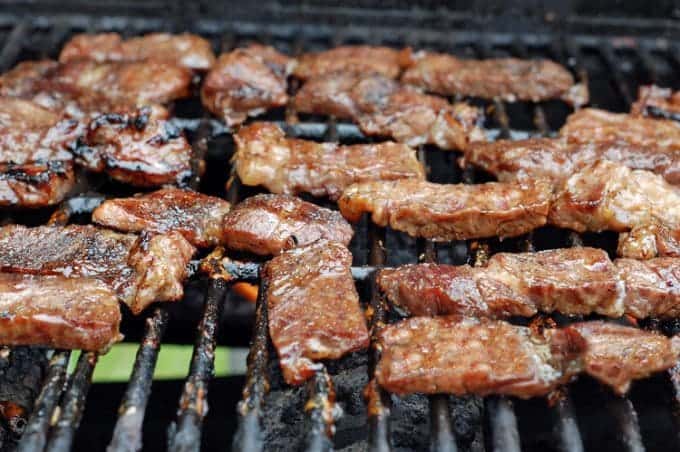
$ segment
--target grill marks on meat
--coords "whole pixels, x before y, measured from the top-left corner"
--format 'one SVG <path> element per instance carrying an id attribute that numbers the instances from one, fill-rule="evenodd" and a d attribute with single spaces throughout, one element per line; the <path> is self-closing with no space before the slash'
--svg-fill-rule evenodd
<path id="1" fill-rule="evenodd" d="M 327 115 L 350 119 L 358 123 L 363 133 L 367 135 L 388 137 L 411 146 L 426 144 L 433 144 L 443 149 L 465 149 L 470 141 L 485 141 L 486 137 L 479 127 L 483 114 L 476 108 L 463 103 L 451 104 L 443 98 L 426 95 L 384 76 L 376 74 L 370 75 L 343 72 L 324 75 L 311 79 L 304 84 L 293 100 L 297 112 Z"/>
<path id="2" fill-rule="evenodd" d="M 497 236 L 508 237 L 520 235 L 545 224 L 550 206 L 551 186 L 545 181 L 514 183 L 490 183 L 474 185 L 457 184 L 453 185 L 438 184 L 414 179 L 413 180 L 379 181 L 354 184 L 345 190 L 338 202 L 342 214 L 351 222 L 357 222 L 364 212 L 371 213 L 372 221 L 379 225 L 406 232 L 413 237 L 421 237 L 439 241 L 446 241 Z"/>
<path id="3" fill-rule="evenodd" d="M 632 105 L 631 110 L 632 114 L 647 116 L 654 118 L 659 118 L 680 121 L 680 91 L 673 92 L 670 88 L 663 88 L 653 85 L 649 86 L 640 86 L 637 101 Z"/>
<path id="4" fill-rule="evenodd" d="M 220 56 L 214 68 L 207 74 L 201 90 L 201 97 L 203 105 L 214 114 L 221 117 L 228 126 L 237 125 L 245 121 L 248 116 L 256 116 L 271 108 L 285 106 L 288 100 L 287 91 L 287 79 L 292 67 L 292 60 L 271 47 L 258 45 L 251 45 Z"/>
<path id="5" fill-rule="evenodd" d="M 108 200 L 103 203 L 93 211 L 92 218 L 95 223 L 124 232 L 137 232 L 148 231 L 156 233 L 164 233 L 172 231 L 176 231 L 182 234 L 186 240 L 198 247 L 206 247 L 220 244 L 222 240 L 222 220 L 230 208 L 230 204 L 222 199 L 202 194 L 197 192 L 175 188 L 166 188 L 151 193 L 128 198 L 123 198 Z"/>
<path id="6" fill-rule="evenodd" d="M 116 294 L 105 284 L 97 279 L 87 278 L 67 278 L 63 276 L 47 276 L 0 273 L 0 343 L 8 345 L 37 345 L 62 349 L 105 350 L 122 338 L 119 332 L 121 315 Z"/>
<path id="7" fill-rule="evenodd" d="M 420 52 L 415 55 L 415 63 L 405 71 L 401 78 L 402 82 L 421 87 L 430 92 L 445 95 L 462 95 L 489 99 L 496 98 L 511 102 L 518 100 L 535 102 L 551 99 L 561 99 L 576 107 L 588 103 L 588 94 L 586 86 L 575 83 L 572 75 L 563 66 L 548 60 L 525 60 L 513 58 L 505 58 L 478 60 L 460 59 L 451 55 Z"/>
<path id="8" fill-rule="evenodd" d="M 363 313 L 351 273 L 352 255 L 345 246 L 336 242 L 321 240 L 309 246 L 286 251 L 274 258 L 265 265 L 263 272 L 267 284 L 266 297 L 268 307 L 270 336 L 279 356 L 284 378 L 288 384 L 297 385 L 310 378 L 318 367 L 316 361 L 326 359 L 336 359 L 350 352 L 366 348 L 369 344 L 369 337 Z"/>
<path id="9" fill-rule="evenodd" d="M 315 77 L 327 75 L 336 72 L 344 72 L 370 74 L 379 74 L 385 77 L 393 79 L 397 78 L 405 67 L 411 64 L 411 50 L 407 48 L 402 50 L 387 47 L 358 45 L 356 46 L 340 46 L 326 51 L 304 54 L 298 58 L 293 74 L 298 78 L 305 80 Z"/>
<path id="10" fill-rule="evenodd" d="M 480 395 L 499 394 L 527 398 L 546 395 L 582 372 L 587 373 L 621 394 L 626 392 L 632 380 L 643 378 L 674 365 L 678 356 L 678 351 L 667 337 L 634 328 L 600 322 L 585 322 L 558 329 L 547 329 L 540 333 L 527 328 L 493 320 L 476 320 L 454 316 L 432 318 L 416 317 L 386 327 L 381 334 L 382 356 L 376 371 L 377 381 L 387 390 L 398 394 L 415 393 L 451 393 L 457 395 L 475 394 Z"/>
<path id="11" fill-rule="evenodd" d="M 251 197 L 238 204 L 224 217 L 223 230 L 224 241 L 229 248 L 264 255 L 276 255 L 288 249 L 309 245 L 319 240 L 324 239 L 348 245 L 353 235 L 353 229 L 338 212 L 330 210 L 288 195 L 273 195 L 263 194 Z"/>
<path id="12" fill-rule="evenodd" d="M 134 62 L 152 60 L 175 64 L 196 71 L 207 71 L 213 66 L 215 59 L 210 42 L 199 36 L 187 33 L 178 34 L 158 33 L 153 33 L 123 40 L 118 33 L 101 33 L 99 34 L 79 34 L 72 37 L 64 46 L 59 56 L 59 62 L 64 63 L 77 60 L 92 60 L 98 62 L 116 62 L 121 61 Z"/>
<path id="13" fill-rule="evenodd" d="M 75 226 L 57 227 L 43 226 L 32 228 L 14 225 L 0 228 L 0 270 L 4 272 L 44 275 L 61 275 L 74 278 L 91 277 L 102 281 L 116 293 L 120 300 L 127 304 L 134 313 L 138 313 L 154 301 L 177 301 L 183 296 L 183 282 L 187 275 L 186 267 L 195 250 L 179 233 L 173 232 L 153 236 L 146 234 L 139 237 L 131 234 L 122 234 L 89 226 Z"/>
<path id="14" fill-rule="evenodd" d="M 58 203 L 63 200 L 75 185 L 75 175 L 72 163 L 67 161 L 55 161 L 57 162 L 15 164 L 9 163 L 0 163 L 0 207 L 8 206 L 29 208 L 50 206 Z"/>
<path id="15" fill-rule="evenodd" d="M 276 125 L 267 123 L 257 123 L 241 128 L 234 137 L 237 147 L 234 164 L 240 180 L 246 185 L 262 185 L 272 193 L 287 194 L 309 193 L 319 197 L 326 196 L 334 200 L 338 198 L 344 189 L 353 183 L 377 180 L 389 180 L 407 178 L 424 179 L 424 169 L 417 159 L 414 151 L 406 145 L 388 142 L 378 144 L 340 145 L 333 143 L 319 143 L 302 139 L 286 138 L 282 129 Z"/>

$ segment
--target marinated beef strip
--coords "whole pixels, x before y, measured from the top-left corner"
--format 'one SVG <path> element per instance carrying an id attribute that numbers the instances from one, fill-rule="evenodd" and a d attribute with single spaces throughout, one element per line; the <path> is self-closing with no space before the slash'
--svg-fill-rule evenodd
<path id="1" fill-rule="evenodd" d="M 653 118 L 670 119 L 668 120 L 680 121 L 680 91 L 673 91 L 669 88 L 664 88 L 652 85 L 648 86 L 642 86 L 639 88 L 637 101 L 631 106 L 631 114 L 646 116 Z"/>
<path id="2" fill-rule="evenodd" d="M 607 254 L 602 250 L 585 247 L 544 251 L 533 253 L 500 253 L 493 255 L 485 266 L 479 267 L 427 264 L 417 264 L 381 270 L 377 278 L 378 285 L 392 303 L 413 315 L 420 316 L 431 316 L 449 314 L 479 317 L 502 318 L 513 316 L 529 317 L 539 312 L 558 312 L 569 315 L 578 315 L 596 313 L 612 317 L 619 317 L 624 314 L 623 293 L 623 284 Z"/>
<path id="3" fill-rule="evenodd" d="M 637 259 L 648 259 L 656 257 L 680 257 L 680 228 L 671 229 L 655 221 L 655 223 L 634 227 L 628 232 L 620 233 L 618 242 L 617 253 L 619 256 Z"/>
<path id="4" fill-rule="evenodd" d="M 105 350 L 122 338 L 119 332 L 121 313 L 116 295 L 104 282 L 91 278 L 69 278 L 62 276 L 49 276 L 0 273 L 0 343 L 7 345 L 37 345 L 60 349 Z"/>
<path id="5" fill-rule="evenodd" d="M 61 275 L 74 278 L 91 277 L 102 281 L 115 292 L 120 300 L 129 306 L 133 313 L 138 313 L 151 303 L 158 301 L 176 301 L 183 297 L 183 282 L 187 275 L 187 265 L 195 250 L 178 232 L 154 235 L 144 234 L 140 236 L 119 233 L 90 226 L 70 226 L 62 227 L 42 226 L 31 228 L 15 225 L 0 228 L 0 271 L 4 272 L 43 275 Z"/>
<path id="6" fill-rule="evenodd" d="M 175 64 L 194 71 L 207 71 L 214 65 L 215 59 L 210 42 L 199 36 L 187 33 L 178 34 L 158 33 L 153 33 L 124 40 L 118 33 L 102 33 L 98 34 L 79 34 L 74 36 L 64 45 L 59 56 L 59 62 L 64 63 L 80 60 L 92 60 L 100 63 L 105 62 L 135 62 L 152 60 Z"/>
<path id="7" fill-rule="evenodd" d="M 82 125 L 74 120 L 65 119 L 62 115 L 49 111 L 30 101 L 4 97 L 0 97 L 0 206 L 25 207 L 42 207 L 60 202 L 75 185 L 75 179 L 71 151 L 83 129 Z"/>
<path id="8" fill-rule="evenodd" d="M 557 329 L 546 329 L 540 332 L 525 327 L 512 325 L 503 321 L 444 316 L 440 317 L 414 317 L 386 327 L 380 335 L 382 355 L 376 371 L 377 382 L 389 391 L 399 394 L 418 393 L 449 393 L 457 395 L 508 395 L 524 398 L 547 395 L 579 374 L 584 372 L 606 384 L 619 394 L 625 393 L 633 380 L 640 379 L 673 366 L 678 358 L 678 346 L 673 341 L 661 335 L 635 328 L 596 321 L 580 323 Z"/>
<path id="9" fill-rule="evenodd" d="M 235 167 L 240 180 L 246 185 L 255 186 L 260 184 L 273 193 L 282 194 L 308 193 L 318 197 L 326 196 L 333 200 L 337 199 L 345 188 L 356 182 L 410 178 L 424 179 L 424 169 L 417 159 L 415 151 L 406 145 L 389 142 L 375 144 L 341 145 L 334 143 L 319 143 L 303 139 L 287 138 L 281 128 L 272 123 L 255 123 L 241 128 L 234 137 L 237 147 L 235 158 Z"/>
<path id="10" fill-rule="evenodd" d="M 351 45 L 349 46 L 341 46 L 325 51 L 304 54 L 298 58 L 293 74 L 297 78 L 304 80 L 337 72 L 348 72 L 360 74 L 378 74 L 395 80 L 401 73 L 403 69 L 411 64 L 411 50 L 407 48 L 401 50 L 381 46 Z"/>
<path id="11" fill-rule="evenodd" d="M 89 125 L 86 133 L 74 150 L 78 163 L 93 172 L 105 172 L 115 180 L 141 187 L 156 187 L 166 184 L 174 184 L 183 185 L 187 183 L 192 174 L 192 149 L 182 131 L 154 110 L 145 107 L 131 114 L 107 114 L 96 117 Z M 202 166 L 197 169 L 202 172 Z"/>
<path id="12" fill-rule="evenodd" d="M 404 72 L 401 78 L 402 82 L 420 87 L 429 92 L 445 95 L 459 95 L 490 99 L 497 98 L 510 102 L 519 100 L 536 102 L 553 99 L 561 99 L 574 106 L 580 106 L 588 103 L 588 96 L 587 86 L 576 84 L 570 72 L 562 66 L 550 60 L 525 60 L 513 58 L 486 59 L 482 60 L 460 59 L 452 55 L 422 52 L 414 55 L 414 64 Z"/>
<path id="13" fill-rule="evenodd" d="M 465 150 L 471 141 L 486 141 L 485 134 L 479 126 L 483 118 L 482 112 L 477 108 L 464 103 L 451 104 L 443 98 L 423 94 L 410 87 L 404 86 L 389 78 L 378 74 L 360 74 L 344 72 L 338 72 L 310 79 L 303 85 L 294 98 L 294 106 L 299 112 L 334 116 L 355 121 L 365 135 L 388 137 L 411 146 L 426 144 L 432 144 L 447 150 Z"/>
<path id="14" fill-rule="evenodd" d="M 351 273 L 352 256 L 348 249 L 340 243 L 321 240 L 309 246 L 285 251 L 268 262 L 262 271 L 266 282 L 266 297 L 268 308 L 269 330 L 272 341 L 278 353 L 284 378 L 288 384 L 297 385 L 310 378 L 318 367 L 317 360 L 336 359 L 348 353 L 369 347 L 369 336 L 364 317 Z"/>
<path id="15" fill-rule="evenodd" d="M 413 179 L 393 181 L 376 181 L 353 184 L 346 189 L 338 201 L 341 213 L 351 222 L 357 222 L 363 213 L 371 213 L 372 221 L 378 225 L 405 232 L 414 237 L 419 237 L 440 241 L 447 241 L 498 236 L 511 237 L 523 234 L 544 225 L 549 211 L 552 191 L 551 185 L 544 180 L 509 183 L 494 182 L 472 185 L 461 184 L 449 185 L 439 184 Z"/>
<path id="16" fill-rule="evenodd" d="M 286 250 L 311 244 L 322 239 L 333 241 L 347 246 L 353 235 L 353 229 L 338 212 L 318 206 L 289 195 L 260 194 L 249 198 L 238 204 L 224 217 L 223 228 L 223 240 L 228 248 L 263 255 L 276 255 Z"/>
<path id="17" fill-rule="evenodd" d="M 287 78 L 291 71 L 293 62 L 290 58 L 278 52 L 272 47 L 253 44 L 244 48 L 240 48 L 228 53 L 220 55 L 216 63 L 207 75 L 201 89 L 201 99 L 204 107 L 217 116 L 223 119 L 228 126 L 240 125 L 249 117 L 257 116 L 269 109 L 285 106 L 288 102 L 287 87 Z"/>
<path id="18" fill-rule="evenodd" d="M 225 200 L 193 191 L 175 188 L 165 188 L 154 192 L 127 198 L 110 199 L 104 202 L 93 211 L 92 218 L 95 223 L 123 232 L 139 232 L 148 231 L 156 233 L 179 232 L 193 245 L 201 248 L 218 245 L 222 242 L 222 226 L 223 218 L 230 208 L 230 204 Z"/>
<path id="19" fill-rule="evenodd" d="M 658 318 L 675 318 L 680 316 L 680 258 L 663 257 L 645 260 L 621 258 L 614 261 L 619 277 L 625 285 L 625 297 L 624 302 L 626 313 L 638 319 L 651 317 Z"/>

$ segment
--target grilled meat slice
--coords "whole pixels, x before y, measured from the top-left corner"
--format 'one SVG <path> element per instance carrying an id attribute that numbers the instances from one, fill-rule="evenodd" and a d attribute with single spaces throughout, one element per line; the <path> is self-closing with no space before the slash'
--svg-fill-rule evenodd
<path id="1" fill-rule="evenodd" d="M 649 86 L 642 86 L 639 88 L 637 101 L 632 105 L 631 110 L 632 114 L 647 116 L 654 118 L 659 118 L 680 121 L 680 91 L 673 92 L 670 88 L 664 88 L 651 85 Z"/>
<path id="2" fill-rule="evenodd" d="M 405 145 L 388 142 L 379 144 L 341 145 L 334 143 L 319 143 L 303 139 L 286 138 L 282 129 L 275 124 L 265 123 L 256 123 L 241 128 L 234 137 L 237 145 L 237 151 L 235 155 L 235 168 L 242 182 L 247 185 L 262 185 L 273 193 L 288 194 L 309 193 L 315 196 L 327 196 L 333 200 L 337 199 L 345 188 L 355 182 L 409 178 L 424 179 L 424 169 L 417 159 L 414 150 Z"/>
<path id="3" fill-rule="evenodd" d="M 186 267 L 195 250 L 178 232 L 154 235 L 145 234 L 140 237 L 130 234 L 123 234 L 90 226 L 73 226 L 59 227 L 43 226 L 32 228 L 13 225 L 0 228 L 0 271 L 41 275 L 61 275 L 69 277 L 91 277 L 101 280 L 116 293 L 121 301 L 127 304 L 134 313 L 138 313 L 154 301 L 177 301 L 183 296 L 183 281 L 187 275 Z"/>
<path id="4" fill-rule="evenodd" d="M 551 99 L 561 99 L 575 106 L 585 105 L 588 101 L 588 93 L 586 85 L 575 84 L 573 76 L 562 66 L 550 60 L 525 60 L 513 58 L 488 59 L 482 60 L 460 59 L 451 55 L 422 52 L 415 54 L 415 63 L 405 71 L 401 78 L 402 82 L 420 87 L 430 92 L 445 95 L 460 95 L 491 99 L 496 98 L 511 102 L 518 100 L 535 102 Z"/>
<path id="5" fill-rule="evenodd" d="M 271 47 L 252 44 L 245 48 L 241 48 L 220 56 L 212 70 L 207 74 L 201 90 L 202 103 L 207 109 L 224 120 L 227 125 L 232 126 L 242 123 L 250 116 L 256 116 L 271 108 L 285 106 L 288 100 L 287 91 L 287 79 L 292 67 L 292 60 Z"/>
<path id="6" fill-rule="evenodd" d="M 571 229 L 581 232 L 611 230 L 621 232 L 625 232 L 637 226 L 659 223 L 671 229 L 680 228 L 680 189 L 669 184 L 660 176 L 647 171 L 630 169 L 622 165 L 606 161 L 599 161 L 582 169 L 568 178 L 564 186 L 557 194 L 550 211 L 549 222 L 554 225 Z"/>
<path id="7" fill-rule="evenodd" d="M 166 184 L 186 184 L 191 176 L 192 149 L 181 130 L 165 119 L 155 117 L 156 113 L 149 108 L 143 108 L 133 114 L 119 114 L 115 113 L 98 116 L 90 123 L 86 134 L 74 150 L 79 164 L 93 172 L 105 172 L 115 180 L 141 187 L 154 187 Z"/>
<path id="8" fill-rule="evenodd" d="M 630 232 L 620 233 L 619 238 L 617 252 L 619 256 L 637 259 L 648 259 L 656 257 L 680 257 L 680 228 L 672 229 L 658 223 L 653 223 L 632 228 Z"/>
<path id="9" fill-rule="evenodd" d="M 352 256 L 348 249 L 340 243 L 321 240 L 309 246 L 286 251 L 275 257 L 264 266 L 263 274 L 266 279 L 266 297 L 268 308 L 269 330 L 272 341 L 277 350 L 284 378 L 288 384 L 297 385 L 311 377 L 317 367 L 315 361 L 326 359 L 336 359 L 350 352 L 366 348 L 369 344 L 369 337 L 363 312 L 359 304 L 359 299 L 351 273 Z"/>
<path id="10" fill-rule="evenodd" d="M 480 320 L 455 316 L 434 317 L 414 317 L 386 327 L 382 332 L 379 339 L 383 353 L 377 367 L 376 374 L 378 383 L 388 391 L 399 394 L 416 393 L 448 393 L 457 395 L 474 394 L 478 395 L 501 394 L 526 398 L 545 395 L 571 380 L 580 370 L 579 356 L 585 351 L 585 344 L 580 335 L 568 329 L 545 330 L 543 334 L 539 334 L 526 327 L 515 326 L 502 321 Z"/>
<path id="11" fill-rule="evenodd" d="M 341 213 L 351 222 L 357 222 L 364 212 L 371 213 L 372 221 L 381 226 L 388 226 L 396 230 L 405 232 L 414 237 L 421 237 L 439 241 L 459 240 L 497 236 L 508 237 L 520 235 L 545 224 L 550 206 L 551 194 L 551 185 L 545 181 L 514 183 L 490 183 L 474 185 L 457 184 L 453 185 L 443 185 L 415 179 L 405 180 L 377 181 L 354 184 L 346 189 L 338 201 Z"/>
<path id="12" fill-rule="evenodd" d="M 264 255 L 275 255 L 292 248 L 309 245 L 319 240 L 324 239 L 348 245 L 353 235 L 353 229 L 338 212 L 318 206 L 289 195 L 260 194 L 249 198 L 238 204 L 224 217 L 223 228 L 223 239 L 228 248 Z"/>
<path id="13" fill-rule="evenodd" d="M 63 349 L 105 350 L 122 338 L 119 332 L 121 314 L 116 294 L 104 283 L 94 278 L 69 278 L 62 276 L 49 276 L 0 273 L 0 309 L 3 314 L 0 318 L 0 343 L 7 345 L 37 345 Z"/>
<path id="14" fill-rule="evenodd" d="M 151 193 L 132 197 L 107 200 L 93 211 L 92 218 L 95 223 L 124 232 L 136 232 L 149 231 L 157 233 L 176 231 L 180 233 L 193 245 L 199 247 L 207 247 L 217 245 L 222 242 L 222 223 L 224 216 L 230 209 L 230 204 L 223 199 L 202 194 L 197 192 L 175 188 L 165 188 Z"/>
<path id="15" fill-rule="evenodd" d="M 340 46 L 326 51 L 304 54 L 297 59 L 297 64 L 293 73 L 295 77 L 305 80 L 337 72 L 352 72 L 362 74 L 378 74 L 393 79 L 397 78 L 405 67 L 411 64 L 411 50 L 407 48 L 400 50 L 387 47 L 375 46 L 358 45 L 354 46 Z"/>
<path id="16" fill-rule="evenodd" d="M 487 140 L 479 125 L 482 119 L 482 113 L 478 108 L 462 103 L 451 104 L 443 98 L 423 94 L 412 88 L 404 86 L 393 80 L 378 74 L 360 74 L 340 72 L 313 78 L 306 82 L 294 97 L 294 105 L 298 112 L 331 115 L 356 121 L 365 135 L 388 137 L 411 146 L 426 144 L 433 144 L 443 149 L 465 149 L 470 142 Z"/>
<path id="17" fill-rule="evenodd" d="M 643 261 L 634 259 L 622 258 L 614 261 L 619 277 L 625 284 L 625 298 L 624 303 L 628 314 L 639 319 L 650 317 L 661 318 L 674 318 L 680 316 L 680 258 L 663 257 Z"/>
<path id="18" fill-rule="evenodd" d="M 115 62 L 120 61 L 135 62 L 151 60 L 175 64 L 196 71 L 207 71 L 214 65 L 215 59 L 210 42 L 199 36 L 187 33 L 178 34 L 158 33 L 153 33 L 123 40 L 119 33 L 100 33 L 98 34 L 79 34 L 74 36 L 64 45 L 59 56 L 59 62 L 64 63 L 76 60 L 92 60 L 98 62 Z"/>
<path id="19" fill-rule="evenodd" d="M 61 202 L 74 187 L 76 180 L 72 162 L 68 161 L 52 161 L 44 163 L 27 163 L 18 165 L 10 163 L 0 163 L 0 207 L 14 207 L 33 208 L 49 206 Z"/>

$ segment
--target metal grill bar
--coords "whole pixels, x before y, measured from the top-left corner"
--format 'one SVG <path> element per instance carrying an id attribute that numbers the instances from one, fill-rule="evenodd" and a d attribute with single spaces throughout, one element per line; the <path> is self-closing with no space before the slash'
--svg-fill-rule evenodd
<path id="1" fill-rule="evenodd" d="M 617 420 L 621 428 L 621 440 L 626 451 L 631 452 L 644 452 L 645 448 L 642 441 L 637 414 L 632 403 L 628 398 L 622 397 L 612 397 L 608 407 Z"/>
<path id="2" fill-rule="evenodd" d="M 15 25 L 6 40 L 0 51 L 0 72 L 4 72 L 10 69 L 19 55 L 22 49 L 30 28 L 27 22 L 20 22 L 19 24 Z"/>
<path id="3" fill-rule="evenodd" d="M 629 107 L 633 100 L 631 92 L 625 80 L 625 78 L 622 74 L 616 61 L 614 50 L 609 42 L 607 41 L 597 48 L 603 60 L 608 68 L 618 90 L 626 107 Z"/>
<path id="4" fill-rule="evenodd" d="M 332 388 L 332 379 L 323 365 L 322 368 L 316 371 L 313 379 L 308 383 L 310 396 L 305 408 L 308 414 L 307 419 L 308 428 L 306 428 L 306 450 L 310 452 L 325 452 L 333 450 L 332 432 L 333 428 L 334 406 L 334 401 L 331 396 Z"/>
<path id="5" fill-rule="evenodd" d="M 517 427 L 517 421 L 513 406 L 511 401 L 504 397 L 491 396 L 484 399 L 485 401 L 485 409 L 489 416 L 491 439 L 491 447 L 494 452 L 521 452 L 519 433 Z"/>

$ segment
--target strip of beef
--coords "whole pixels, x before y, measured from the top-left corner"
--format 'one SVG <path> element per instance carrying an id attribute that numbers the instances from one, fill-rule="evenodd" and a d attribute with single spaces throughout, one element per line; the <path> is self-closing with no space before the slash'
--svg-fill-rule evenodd
<path id="1" fill-rule="evenodd" d="M 371 213 L 372 221 L 381 226 L 388 226 L 396 230 L 405 232 L 414 237 L 421 237 L 439 241 L 446 241 L 490 237 L 512 237 L 526 233 L 545 224 L 551 201 L 551 185 L 543 180 L 518 183 L 501 183 L 495 182 L 473 185 L 460 184 L 450 185 L 438 184 L 414 179 L 393 181 L 377 181 L 354 184 L 346 189 L 338 201 L 341 213 L 351 222 L 357 222 L 363 213 Z"/>
<path id="2" fill-rule="evenodd" d="M 0 163 L 0 207 L 10 206 L 14 207 L 33 208 L 49 206 L 61 202 L 75 186 L 76 179 L 72 163 L 67 161 L 57 161 L 44 163 L 29 163 L 18 165 L 10 163 Z"/>
<path id="3" fill-rule="evenodd" d="M 187 265 L 195 250 L 178 232 L 155 235 L 144 234 L 140 236 L 119 233 L 90 226 L 73 226 L 59 227 L 43 226 L 31 228 L 15 225 L 0 228 L 0 271 L 42 275 L 62 275 L 68 277 L 91 277 L 101 280 L 116 293 L 121 301 L 127 304 L 134 313 L 138 313 L 151 303 L 158 301 L 176 301 L 183 297 L 183 282 L 187 275 Z"/>
<path id="4" fill-rule="evenodd" d="M 381 270 L 377 278 L 378 285 L 392 303 L 413 315 L 420 316 L 431 316 L 449 314 L 479 317 L 503 318 L 511 316 L 531 316 L 537 313 L 558 311 L 569 316 L 595 313 L 615 317 L 623 316 L 623 284 L 619 279 L 614 266 L 603 250 L 585 247 L 553 250 L 531 253 L 498 253 L 491 257 L 485 267 L 479 267 L 427 264 L 408 265 L 392 269 Z"/>
<path id="5" fill-rule="evenodd" d="M 674 318 L 680 316 L 680 258 L 663 257 L 643 261 L 634 259 L 622 258 L 614 261 L 619 277 L 625 284 L 625 297 L 624 301 L 626 312 L 636 318 L 640 319 L 649 317 L 662 318 Z"/>
<path id="6" fill-rule="evenodd" d="M 659 118 L 680 121 L 680 91 L 673 92 L 670 88 L 664 88 L 653 85 L 648 86 L 642 86 L 639 88 L 637 101 L 632 105 L 631 110 L 632 114 L 647 116 L 654 118 Z"/>
<path id="7" fill-rule="evenodd" d="M 63 276 L 47 276 L 0 273 L 0 343 L 7 345 L 37 345 L 62 349 L 105 350 L 122 338 L 119 332 L 121 314 L 116 294 L 105 284 L 97 279 L 87 278 L 67 278 Z"/>
<path id="8" fill-rule="evenodd" d="M 466 149 L 470 142 L 487 140 L 484 133 L 478 126 L 483 118 L 480 110 L 465 103 L 451 104 L 443 98 L 423 94 L 412 88 L 404 86 L 389 78 L 378 74 L 361 74 L 338 72 L 311 79 L 304 84 L 294 98 L 294 106 L 299 112 L 334 116 L 355 121 L 366 135 L 388 137 L 411 146 L 426 144 L 433 144 L 443 149 Z"/>
<path id="9" fill-rule="evenodd" d="M 297 64 L 293 73 L 295 77 L 305 80 L 337 72 L 350 72 L 362 74 L 378 74 L 393 79 L 397 78 L 405 67 L 411 64 L 411 50 L 407 48 L 399 50 L 387 47 L 375 46 L 358 45 L 354 46 L 340 46 L 326 51 L 304 54 L 297 59 Z"/>
<path id="10" fill-rule="evenodd" d="M 610 140 L 598 141 L 594 139 L 587 142 L 570 142 L 561 136 L 560 138 L 532 138 L 521 140 L 502 140 L 486 143 L 482 142 L 472 143 L 465 151 L 465 161 L 492 173 L 501 181 L 523 179 L 548 178 L 558 185 L 576 171 L 600 159 L 616 162 L 634 169 L 645 169 L 661 175 L 671 184 L 680 184 L 680 152 L 671 152 L 655 143 L 647 143 L 640 145 L 619 140 Z"/>
<path id="11" fill-rule="evenodd" d="M 287 194 L 309 193 L 317 197 L 327 196 L 334 200 L 338 198 L 344 189 L 353 183 L 376 180 L 390 180 L 407 178 L 424 179 L 424 169 L 418 161 L 414 150 L 405 145 L 389 142 L 377 144 L 341 145 L 334 143 L 319 143 L 303 139 L 287 138 L 281 128 L 272 123 L 256 123 L 241 128 L 234 138 L 236 142 L 235 167 L 241 181 L 246 185 L 262 185 L 272 193 Z"/>
<path id="12" fill-rule="evenodd" d="M 284 378 L 288 384 L 295 385 L 300 384 L 312 376 L 317 366 L 314 362 L 325 359 L 336 359 L 350 352 L 366 348 L 369 344 L 369 337 L 363 312 L 359 304 L 359 299 L 351 273 L 352 256 L 348 249 L 340 243 L 321 240 L 309 246 L 286 251 L 275 257 L 264 266 L 263 275 L 266 280 L 266 297 L 268 308 L 269 330 L 272 341 L 277 350 Z"/>
<path id="13" fill-rule="evenodd" d="M 619 238 L 617 252 L 619 256 L 637 259 L 648 259 L 656 257 L 680 257 L 680 228 L 671 229 L 657 222 L 654 223 L 633 227 L 630 232 L 620 233 Z"/>
<path id="14" fill-rule="evenodd" d="M 421 52 L 415 55 L 415 63 L 405 71 L 401 78 L 402 82 L 420 87 L 430 92 L 445 95 L 460 95 L 491 99 L 498 98 L 511 102 L 518 100 L 535 102 L 552 99 L 561 99 L 575 106 L 585 105 L 588 101 L 588 93 L 586 85 L 575 84 L 574 79 L 570 72 L 562 66 L 550 60 L 525 60 L 513 58 L 488 59 L 482 60 L 460 59 L 451 55 Z"/>
<path id="15" fill-rule="evenodd" d="M 612 162 L 600 161 L 586 167 L 569 177 L 564 186 L 557 194 L 550 211 L 549 222 L 554 225 L 579 231 L 596 231 L 611 230 L 619 232 L 626 232 L 637 226 L 659 223 L 670 229 L 678 229 L 680 225 L 680 190 L 666 182 L 663 177 L 644 170 L 634 170 Z"/>
<path id="16" fill-rule="evenodd" d="M 179 65 L 195 71 L 207 71 L 214 65 L 215 59 L 210 42 L 199 36 L 187 33 L 178 34 L 158 33 L 153 33 L 143 36 L 124 39 L 117 33 L 101 33 L 99 34 L 79 34 L 74 36 L 64 45 L 59 56 L 59 61 L 64 63 L 76 60 L 92 60 L 98 62 L 114 62 L 121 61 L 134 62 L 151 60 L 164 62 Z"/>
<path id="17" fill-rule="evenodd" d="M 288 102 L 287 89 L 287 79 L 292 67 L 292 60 L 271 47 L 254 44 L 220 56 L 212 70 L 207 74 L 201 90 L 202 103 L 207 109 L 224 120 L 227 125 L 232 126 L 242 123 L 250 116 L 256 116 L 264 113 L 267 109 L 284 106 Z"/>
<path id="18" fill-rule="evenodd" d="M 86 133 L 74 150 L 78 163 L 93 172 L 105 172 L 115 180 L 141 187 L 155 187 L 167 184 L 176 184 L 183 185 L 187 183 L 192 174 L 192 149 L 181 130 L 167 120 L 164 116 L 158 117 L 157 113 L 146 107 L 130 114 L 122 114 L 114 113 L 97 116 L 89 125 Z"/>
<path id="19" fill-rule="evenodd" d="M 321 239 L 337 242 L 347 246 L 353 235 L 353 229 L 338 212 L 318 206 L 289 195 L 260 194 L 249 198 L 238 204 L 224 217 L 223 228 L 223 238 L 228 248 L 264 255 L 275 255 L 292 248 L 309 245 Z"/>
<path id="20" fill-rule="evenodd" d="M 664 336 L 630 327 L 600 322 L 585 322 L 558 329 L 548 329 L 538 332 L 526 327 L 512 325 L 503 321 L 477 320 L 455 316 L 434 317 L 415 317 L 386 327 L 381 334 L 382 356 L 376 371 L 378 383 L 389 391 L 399 394 L 416 393 L 439 393 L 488 395 L 492 394 L 509 395 L 525 398 L 547 395 L 583 371 L 622 394 L 626 392 L 632 381 L 672 367 L 678 358 L 678 345 Z"/>
<path id="21" fill-rule="evenodd" d="M 175 188 L 166 188 L 151 193 L 125 198 L 107 200 L 93 211 L 92 218 L 94 222 L 109 228 L 125 232 L 135 232 L 150 231 L 156 233 L 179 232 L 193 245 L 199 247 L 209 247 L 222 243 L 222 222 L 231 205 L 223 199 L 206 195 L 193 191 Z"/>

